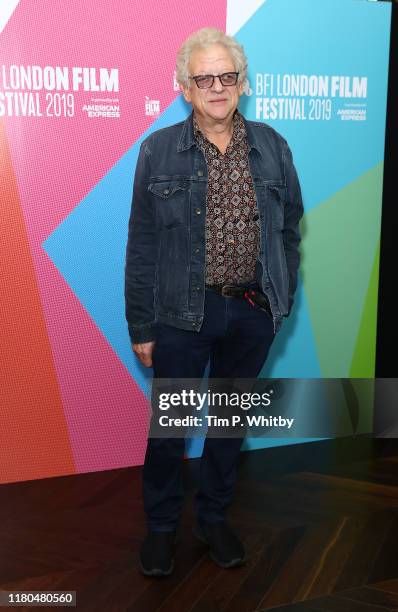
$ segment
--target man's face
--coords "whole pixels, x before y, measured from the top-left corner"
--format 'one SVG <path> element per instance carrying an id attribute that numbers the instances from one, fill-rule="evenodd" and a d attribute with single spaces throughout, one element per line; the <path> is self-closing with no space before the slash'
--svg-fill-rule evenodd
<path id="1" fill-rule="evenodd" d="M 187 102 L 191 103 L 196 116 L 206 122 L 222 122 L 229 119 L 233 114 L 237 107 L 240 95 L 243 93 L 243 83 L 232 86 L 223 86 L 218 78 L 214 80 L 212 87 L 205 89 L 198 88 L 194 80 L 190 79 L 188 87 L 182 87 L 184 97 Z M 222 45 L 218 44 L 214 44 L 205 49 L 200 49 L 194 52 L 191 56 L 189 64 L 189 70 L 190 76 L 206 75 L 220 75 L 227 72 L 235 72 L 236 70 L 232 59 L 227 49 Z"/>

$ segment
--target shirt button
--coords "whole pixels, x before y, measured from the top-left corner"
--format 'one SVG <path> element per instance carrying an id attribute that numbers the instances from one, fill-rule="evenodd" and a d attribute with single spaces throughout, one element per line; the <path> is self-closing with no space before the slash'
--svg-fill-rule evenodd
<path id="1" fill-rule="evenodd" d="M 200 177 L 202 177 L 204 173 L 203 172 L 202 170 L 198 170 L 197 175 Z"/>

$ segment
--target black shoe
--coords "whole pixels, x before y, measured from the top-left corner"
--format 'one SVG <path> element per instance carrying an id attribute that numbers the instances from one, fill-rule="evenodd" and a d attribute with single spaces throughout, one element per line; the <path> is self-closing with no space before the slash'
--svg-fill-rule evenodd
<path id="1" fill-rule="evenodd" d="M 198 523 L 193 531 L 196 537 L 202 542 L 208 545 L 210 549 L 210 556 L 214 562 L 224 568 L 229 568 L 241 565 L 245 562 L 245 551 L 243 546 L 238 537 L 224 521 L 215 523 Z"/>
<path id="2" fill-rule="evenodd" d="M 172 573 L 174 565 L 174 556 L 176 535 L 176 531 L 153 531 L 149 530 L 140 550 L 140 568 L 143 573 L 148 576 L 166 576 Z"/>

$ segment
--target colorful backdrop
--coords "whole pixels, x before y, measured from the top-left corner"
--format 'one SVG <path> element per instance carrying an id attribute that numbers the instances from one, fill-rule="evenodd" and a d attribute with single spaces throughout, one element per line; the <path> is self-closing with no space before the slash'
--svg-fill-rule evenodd
<path id="1" fill-rule="evenodd" d="M 151 131 L 183 119 L 189 111 L 179 94 L 174 72 L 176 50 L 191 32 L 203 26 L 215 26 L 237 36 L 249 57 L 249 80 L 240 107 L 248 118 L 270 123 L 288 139 L 301 180 L 306 212 L 303 222 L 303 261 L 295 309 L 278 335 L 263 375 L 281 377 L 371 377 L 374 373 L 379 244 L 390 17 L 390 5 L 359 0 L 246 0 L 189 1 L 84 0 L 10 0 L 0 5 L 0 74 L 1 236 L 0 245 L 1 277 L 0 483 L 142 464 L 146 444 L 148 397 L 152 372 L 140 366 L 131 350 L 124 316 L 123 273 L 133 176 L 140 142 Z M 198 440 L 188 449 L 191 456 L 201 453 Z"/>

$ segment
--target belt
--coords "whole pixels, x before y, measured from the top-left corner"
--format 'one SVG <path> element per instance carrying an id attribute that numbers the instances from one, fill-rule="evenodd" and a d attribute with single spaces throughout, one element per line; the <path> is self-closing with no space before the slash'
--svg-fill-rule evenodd
<path id="1" fill-rule="evenodd" d="M 257 285 L 251 285 L 247 286 L 227 284 L 224 285 L 220 284 L 214 285 L 205 285 L 205 288 L 218 293 L 225 297 L 234 297 L 246 299 L 251 306 L 255 306 L 256 305 L 266 312 L 272 317 L 272 313 L 268 299 L 258 287 Z"/>

